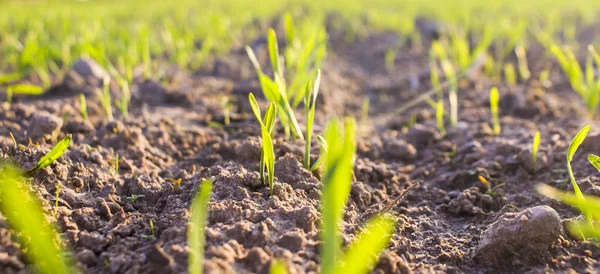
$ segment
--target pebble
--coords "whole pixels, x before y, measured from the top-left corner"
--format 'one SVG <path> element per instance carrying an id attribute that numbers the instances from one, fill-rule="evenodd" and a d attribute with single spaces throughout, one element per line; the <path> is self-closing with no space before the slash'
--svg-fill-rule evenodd
<path id="1" fill-rule="evenodd" d="M 492 223 L 484 233 L 475 254 L 475 258 L 480 262 L 491 264 L 497 264 L 501 262 L 510 262 L 512 258 L 517 258 L 522 262 L 539 259 L 542 253 L 546 253 L 551 245 L 558 240 L 563 233 L 563 228 L 560 217 L 555 210 L 548 206 L 536 206 L 517 213 L 506 213 L 499 218 L 496 222 Z"/>
<path id="2" fill-rule="evenodd" d="M 110 77 L 106 70 L 101 67 L 97 62 L 92 59 L 86 58 L 81 58 L 74 63 L 72 70 L 83 78 L 87 79 L 92 78 L 96 80 L 101 82 L 105 77 Z"/>
<path id="3" fill-rule="evenodd" d="M 417 149 L 423 148 L 427 146 L 440 139 L 441 137 L 435 128 L 431 127 L 424 126 L 419 124 L 415 124 L 403 137 L 405 141 L 411 144 Z"/>
<path id="4" fill-rule="evenodd" d="M 63 120 L 59 117 L 51 114 L 47 112 L 39 112 L 32 115 L 32 119 L 27 131 L 28 133 L 28 137 L 34 141 L 39 141 L 40 139 L 47 140 L 54 140 L 57 136 L 61 129 L 63 125 Z"/>

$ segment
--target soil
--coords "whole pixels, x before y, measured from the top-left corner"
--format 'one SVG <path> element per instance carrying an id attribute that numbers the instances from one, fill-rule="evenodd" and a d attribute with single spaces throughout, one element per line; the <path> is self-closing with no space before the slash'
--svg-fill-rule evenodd
<path id="1" fill-rule="evenodd" d="M 115 120 L 108 123 L 92 90 L 95 83 L 72 73 L 40 97 L 16 97 L 13 106 L 3 105 L 0 114 L 0 157 L 10 157 L 27 170 L 61 138 L 73 133 L 73 141 L 67 154 L 34 175 L 31 187 L 39 195 L 48 213 L 54 208 L 56 187 L 60 184 L 58 216 L 52 218 L 84 273 L 184 273 L 187 269 L 186 225 L 191 201 L 204 177 L 215 181 L 208 220 L 205 270 L 209 273 L 267 273 L 272 260 L 279 257 L 288 263 L 291 273 L 306 273 L 319 271 L 319 235 L 321 183 L 301 166 L 303 142 L 284 139 L 281 129 L 275 141 L 277 159 L 274 196 L 259 182 L 260 130 L 246 99 L 250 91 L 266 106 L 245 50 L 239 48 L 190 76 L 175 68 L 160 82 L 136 80 L 129 117 L 121 117 L 115 109 Z M 568 85 L 561 71 L 555 65 L 551 72 L 552 87 L 546 87 L 534 79 L 514 86 L 500 85 L 502 133 L 495 137 L 491 131 L 488 90 L 495 83 L 480 74 L 460 82 L 458 126 L 441 136 L 435 128 L 435 112 L 424 102 L 400 114 L 396 109 L 429 89 L 427 51 L 406 44 L 397 56 L 394 71 L 384 70 L 385 49 L 396 41 L 394 34 L 373 34 L 347 45 L 331 34 L 332 45 L 324 65 L 321 92 L 317 105 L 316 132 L 334 115 L 359 117 L 363 98 L 370 98 L 369 119 L 361 128 L 352 188 L 343 226 L 345 244 L 351 242 L 366 220 L 398 197 L 407 188 L 420 183 L 392 208 L 398 223 L 390 244 L 381 256 L 373 273 L 493 273 L 596 272 L 599 268 L 600 248 L 594 243 L 580 241 L 565 232 L 536 254 L 523 254 L 520 250 L 502 253 L 501 258 L 477 258 L 475 254 L 485 232 L 501 216 L 543 204 L 555 208 L 562 220 L 579 216 L 572 208 L 537 194 L 534 188 L 538 182 L 569 190 L 564 156 L 570 140 L 581 126 L 592 122 L 592 129 L 600 129 L 600 124 L 586 120 L 581 101 Z M 0 221 L 0 273 L 27 273 L 33 271 L 5 221 Z M 592 132 L 574 159 L 575 176 L 586 193 L 598 195 L 600 174 L 584 159 L 586 153 L 599 153 L 598 133 Z M 220 128 L 209 122 L 224 123 L 219 97 L 225 93 L 233 103 L 231 124 Z M 537 129 L 541 134 L 540 154 L 535 173 L 530 158 L 532 137 Z M 83 121 L 79 114 L 76 95 L 83 92 L 88 98 L 90 121 Z M 540 57 L 529 60 L 535 79 L 548 60 Z M 256 46 L 259 59 L 266 61 L 264 44 Z M 494 188 L 490 193 L 478 178 L 482 175 Z M 14 147 L 10 133 L 25 147 Z M 320 149 L 315 141 L 312 154 L 315 160 Z M 119 170 L 112 167 L 118 154 Z M 171 181 L 181 179 L 178 189 Z M 115 85 L 113 97 L 120 96 Z"/>

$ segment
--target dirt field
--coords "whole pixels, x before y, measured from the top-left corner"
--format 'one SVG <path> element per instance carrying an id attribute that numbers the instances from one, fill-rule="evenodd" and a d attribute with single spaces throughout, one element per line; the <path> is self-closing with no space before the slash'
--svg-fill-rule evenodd
<path id="1" fill-rule="evenodd" d="M 116 115 L 114 122 L 107 122 L 93 91 L 94 75 L 86 79 L 73 72 L 41 97 L 16 96 L 13 106 L 3 105 L 0 114 L 0 157 L 9 157 L 28 169 L 62 137 L 73 133 L 73 142 L 67 154 L 50 167 L 36 173 L 31 186 L 43 200 L 46 211 L 54 210 L 56 185 L 61 184 L 56 223 L 85 273 L 184 273 L 187 269 L 186 228 L 190 204 L 203 177 L 215 181 L 207 227 L 206 273 L 268 273 L 272 258 L 284 258 L 293 274 L 319 271 L 319 234 L 321 182 L 302 167 L 303 142 L 286 140 L 280 134 L 275 140 L 276 155 L 274 196 L 259 181 L 260 127 L 252 115 L 246 96 L 252 91 L 266 107 L 254 70 L 243 49 L 237 49 L 190 76 L 173 67 L 164 82 L 138 81 L 133 87 L 129 119 Z M 527 234 L 533 229 L 543 235 L 550 225 L 517 228 L 504 246 L 482 247 L 485 234 L 494 222 L 535 206 L 548 205 L 560 214 L 559 222 L 579 215 L 570 207 L 537 194 L 534 188 L 540 182 L 568 190 L 565 154 L 571 138 L 583 124 L 590 123 L 559 67 L 552 67 L 549 86 L 534 80 L 514 86 L 499 86 L 502 134 L 494 136 L 490 125 L 489 92 L 491 83 L 479 74 L 459 82 L 459 125 L 441 137 L 435 126 L 435 111 L 424 102 L 399 114 L 398 108 L 430 88 L 427 50 L 405 46 L 397 55 L 394 70 L 386 71 L 383 65 L 386 46 L 394 42 L 394 35 L 377 33 L 349 45 L 333 33 L 323 71 L 321 91 L 317 104 L 316 133 L 332 115 L 359 117 L 363 98 L 370 98 L 369 117 L 361 128 L 351 193 L 344 220 L 344 242 L 348 244 L 370 216 L 394 200 L 409 186 L 419 183 L 393 209 L 399 220 L 390 245 L 382 255 L 373 273 L 494 273 L 595 272 L 599 267 L 600 248 L 595 243 L 575 241 L 566 231 L 556 240 Z M 0 273 L 26 273 L 32 270 L 4 220 L 0 224 Z M 586 162 L 584 154 L 600 151 L 600 133 L 591 132 L 574 161 L 575 175 L 585 193 L 599 195 L 598 172 Z M 228 95 L 234 105 L 230 125 L 219 128 L 210 122 L 225 122 L 219 99 L 222 94 Z M 542 134 L 536 173 L 531 162 L 531 145 L 536 129 Z M 82 92 L 88 96 L 90 122 L 80 118 L 76 96 Z M 529 62 L 536 77 L 549 62 L 532 53 Z M 523 223 L 538 225 L 535 210 L 517 215 Z M 254 43 L 259 59 L 267 63 L 266 44 Z M 14 148 L 11 134 L 27 148 Z M 480 182 L 479 175 L 491 183 L 491 191 Z M 316 160 L 319 149 L 315 141 L 312 152 Z M 113 168 L 118 154 L 118 172 Z M 181 178 L 178 189 L 172 183 Z M 592 130 L 600 128 L 592 122 Z"/>

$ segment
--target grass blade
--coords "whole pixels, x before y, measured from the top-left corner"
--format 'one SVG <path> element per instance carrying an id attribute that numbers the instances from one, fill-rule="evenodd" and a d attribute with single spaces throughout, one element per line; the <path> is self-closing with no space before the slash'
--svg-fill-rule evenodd
<path id="1" fill-rule="evenodd" d="M 573 156 L 581 144 L 585 139 L 590 129 L 590 125 L 586 125 L 588 126 L 583 127 L 576 135 L 571 142 L 568 150 L 567 159 L 569 162 L 573 160 Z"/>
<path id="2" fill-rule="evenodd" d="M 58 245 L 54 241 L 60 238 L 53 226 L 46 222 L 43 210 L 40 203 L 30 191 L 24 186 L 25 182 L 25 178 L 21 175 L 21 171 L 14 167 L 9 165 L 0 166 L 0 205 L 4 216 L 12 228 L 18 232 L 20 241 L 27 256 L 36 266 L 40 273 L 48 274 L 57 273 L 75 273 L 71 263 L 67 258 L 66 252 Z"/>
<path id="3" fill-rule="evenodd" d="M 536 131 L 532 145 L 532 162 L 534 170 L 535 173 L 537 166 L 537 164 L 536 166 L 538 152 L 540 143 L 540 132 L 538 131 Z"/>
<path id="4" fill-rule="evenodd" d="M 587 158 L 590 163 L 600 171 L 600 157 L 596 155 L 593 154 L 589 154 Z"/>
<path id="5" fill-rule="evenodd" d="M 203 274 L 204 251 L 206 238 L 205 235 L 205 229 L 207 220 L 209 213 L 208 203 L 209 203 L 212 191 L 212 181 L 204 179 L 206 180 L 202 180 L 201 187 L 199 192 L 192 203 L 191 212 L 192 210 L 190 221 L 188 224 L 187 236 L 189 249 L 188 258 L 188 272 L 191 274 Z"/>
<path id="6" fill-rule="evenodd" d="M 51 164 L 57 159 L 64 154 L 69 146 L 72 139 L 72 135 L 70 134 L 63 139 L 55 145 L 49 153 L 42 157 L 34 167 L 26 173 L 29 175 L 38 170 L 42 169 Z"/>
<path id="7" fill-rule="evenodd" d="M 494 135 L 500 135 L 501 129 L 499 119 L 498 109 L 499 99 L 499 93 L 497 87 L 493 87 L 490 91 L 490 107 L 492 116 L 493 126 L 493 131 Z"/>
<path id="8" fill-rule="evenodd" d="M 345 122 L 345 134 L 342 134 L 341 122 L 337 119 L 334 119 L 329 122 L 325 132 L 325 138 L 328 145 L 328 152 L 325 157 L 324 166 L 322 204 L 322 225 L 320 238 L 322 242 L 321 249 L 321 267 L 322 273 L 328 274 L 335 273 L 335 267 L 340 255 L 341 237 L 340 225 L 342 221 L 345 206 L 349 196 L 350 191 L 356 146 L 356 133 L 354 120 L 348 118 Z"/>
<path id="9" fill-rule="evenodd" d="M 377 215 L 368 222 L 364 231 L 359 234 L 356 241 L 348 248 L 343 258 L 338 264 L 334 273 L 361 274 L 368 273 L 373 267 L 377 261 L 379 255 L 387 246 L 394 230 L 395 222 L 392 218 L 379 215 Z"/>

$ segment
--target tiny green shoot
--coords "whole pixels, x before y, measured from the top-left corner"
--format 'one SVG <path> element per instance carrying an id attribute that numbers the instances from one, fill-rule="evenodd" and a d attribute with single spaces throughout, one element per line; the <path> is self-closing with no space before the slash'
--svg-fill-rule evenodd
<path id="1" fill-rule="evenodd" d="M 517 83 L 515 69 L 512 63 L 506 63 L 504 66 L 504 74 L 506 82 L 510 85 L 514 85 Z"/>
<path id="2" fill-rule="evenodd" d="M 86 99 L 84 94 L 82 93 L 80 94 L 79 95 L 79 104 L 80 114 L 83 120 L 89 120 L 89 116 L 88 116 Z"/>
<path id="3" fill-rule="evenodd" d="M 121 87 L 121 92 L 122 92 L 121 96 L 120 101 L 118 101 L 116 105 L 124 117 L 128 117 L 129 113 L 128 108 L 131 98 L 131 94 L 129 86 L 129 83 L 123 78 L 122 78 L 118 80 L 119 84 Z"/>
<path id="4" fill-rule="evenodd" d="M 269 273 L 272 274 L 288 274 L 288 270 L 286 265 L 284 261 L 277 259 L 278 260 L 273 260 L 271 264 Z"/>
<path id="5" fill-rule="evenodd" d="M 146 196 L 142 194 L 137 195 L 139 194 L 132 194 L 131 196 L 127 197 L 126 197 L 131 203 L 135 203 L 139 198 L 142 198 Z"/>
<path id="6" fill-rule="evenodd" d="M 537 158 L 540 142 L 540 132 L 538 131 L 536 131 L 533 141 L 532 146 L 532 163 L 534 171 L 535 174 L 537 167 L 536 162 L 537 164 Z"/>
<path id="7" fill-rule="evenodd" d="M 56 183 L 55 198 L 55 202 L 53 214 L 53 216 L 55 219 L 58 213 L 58 206 L 59 196 L 61 184 L 62 183 L 58 182 Z"/>
<path id="8" fill-rule="evenodd" d="M 42 157 L 32 169 L 27 172 L 27 175 L 30 175 L 37 171 L 46 167 L 53 163 L 57 159 L 64 154 L 64 153 L 69 146 L 72 139 L 72 135 L 70 134 L 63 139 L 55 145 L 49 153 Z"/>
<path id="9" fill-rule="evenodd" d="M 327 142 L 321 135 L 317 136 L 317 140 L 319 141 L 321 149 L 321 154 L 319 157 L 312 166 L 310 170 L 312 171 L 310 172 L 315 172 L 321 165 L 326 157 L 326 156 L 328 149 Z"/>
<path id="10" fill-rule="evenodd" d="M 249 101 L 253 112 L 261 127 L 262 145 L 262 149 L 260 165 L 260 175 L 261 181 L 264 185 L 264 168 L 266 167 L 269 183 L 268 183 L 271 195 L 273 194 L 274 174 L 274 167 L 275 157 L 273 143 L 271 136 L 271 134 L 275 125 L 275 120 L 277 113 L 277 109 L 275 103 L 271 103 L 265 113 L 264 120 L 263 120 L 259 105 L 252 93 L 249 93 Z"/>
<path id="11" fill-rule="evenodd" d="M 200 190 L 192 202 L 190 220 L 188 224 L 187 237 L 187 243 L 189 248 L 188 259 L 188 272 L 191 274 L 203 274 L 204 251 L 206 239 L 205 236 L 205 231 L 209 210 L 208 203 L 209 203 L 212 191 L 212 181 L 205 179 L 201 182 Z"/>
<path id="12" fill-rule="evenodd" d="M 306 121 L 305 144 L 305 150 L 303 162 L 305 169 L 310 169 L 310 155 L 313 127 L 316 105 L 316 101 L 319 90 L 320 83 L 321 79 L 321 71 L 318 69 L 316 78 L 314 84 L 309 80 L 306 86 L 306 89 L 304 101 L 305 109 Z"/>
<path id="13" fill-rule="evenodd" d="M 499 93 L 497 87 L 492 87 L 490 91 L 490 108 L 492 117 L 493 127 L 493 132 L 495 136 L 500 135 L 501 129 L 500 123 L 499 120 L 499 112 L 498 108 L 499 100 Z"/>
<path id="14" fill-rule="evenodd" d="M 155 228 L 154 223 L 152 219 L 149 220 L 149 224 L 151 231 L 152 237 L 155 238 L 156 238 Z"/>
<path id="15" fill-rule="evenodd" d="M 110 86 L 110 79 L 109 77 L 105 77 L 103 81 L 103 90 L 96 89 L 96 93 L 98 96 L 101 104 L 105 111 L 108 121 L 112 121 L 114 120 L 112 112 L 110 89 L 109 84 Z"/>
<path id="16" fill-rule="evenodd" d="M 567 168 L 570 180 L 574 190 L 576 197 L 581 200 L 585 199 L 574 177 L 572 168 L 571 163 L 573 156 L 581 144 L 585 139 L 590 129 L 590 125 L 587 125 L 580 130 L 573 139 L 570 144 L 567 154 Z M 589 216 L 589 212 L 583 212 L 590 223 L 592 218 Z"/>
<path id="17" fill-rule="evenodd" d="M 7 102 L 9 106 L 11 105 L 13 96 L 14 94 L 33 95 L 39 95 L 43 94 L 44 90 L 40 87 L 35 85 L 25 84 L 14 84 L 16 85 L 12 85 L 8 86 L 6 90 L 7 94 Z"/>

